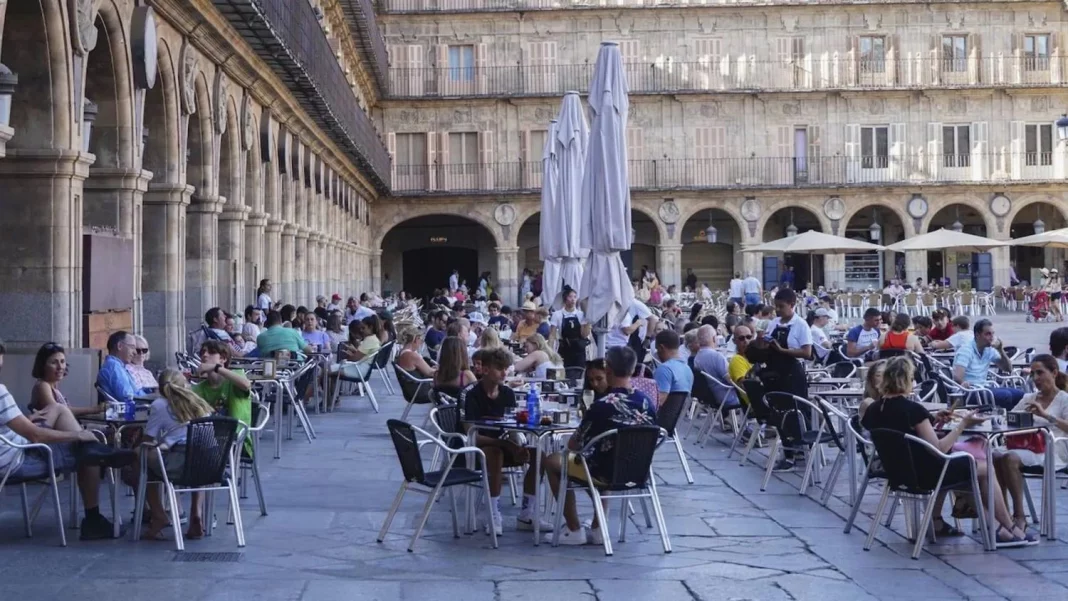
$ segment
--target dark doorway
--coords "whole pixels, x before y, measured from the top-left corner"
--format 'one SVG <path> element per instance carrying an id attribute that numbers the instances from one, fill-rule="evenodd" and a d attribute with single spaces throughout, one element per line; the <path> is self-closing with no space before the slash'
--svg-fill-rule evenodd
<path id="1" fill-rule="evenodd" d="M 469 289 L 477 287 L 478 277 L 478 251 L 473 249 L 454 247 L 426 247 L 403 252 L 403 289 L 415 298 L 429 299 L 435 289 L 448 287 L 448 277 L 454 269 L 458 269 L 460 281 L 466 280 Z"/>

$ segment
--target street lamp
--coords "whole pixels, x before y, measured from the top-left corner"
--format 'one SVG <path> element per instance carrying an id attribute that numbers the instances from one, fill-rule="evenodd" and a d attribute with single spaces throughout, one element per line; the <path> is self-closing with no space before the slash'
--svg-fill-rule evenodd
<path id="1" fill-rule="evenodd" d="M 710 211 L 709 218 L 709 225 L 705 231 L 706 239 L 707 243 L 711 244 L 715 244 L 718 239 L 718 231 L 712 222 L 712 215 Z"/>
<path id="2" fill-rule="evenodd" d="M 83 101 L 83 152 L 89 152 L 93 123 L 97 117 L 98 113 L 98 105 L 86 97 Z"/>
<path id="3" fill-rule="evenodd" d="M 873 242 L 879 242 L 881 235 L 881 227 L 877 220 L 877 213 L 873 208 L 873 222 L 869 228 L 870 238 Z"/>
<path id="4" fill-rule="evenodd" d="M 1044 233 L 1045 229 L 1045 224 L 1041 218 L 1041 210 L 1040 206 L 1036 206 L 1037 210 L 1037 218 L 1033 225 L 1035 235 Z"/>
<path id="5" fill-rule="evenodd" d="M 10 126 L 10 121 L 12 97 L 18 82 L 18 76 L 9 69 L 6 65 L 0 64 L 0 125 L 5 126 Z"/>
<path id="6" fill-rule="evenodd" d="M 1064 141 L 1068 140 L 1068 115 L 1062 115 L 1062 117 L 1055 122 L 1056 128 L 1057 126 L 1058 136 L 1060 140 Z"/>
<path id="7" fill-rule="evenodd" d="M 951 229 L 956 232 L 962 232 L 964 227 L 959 218 L 959 207 L 956 212 L 956 218 L 955 222 L 951 225 Z"/>
<path id="8" fill-rule="evenodd" d="M 791 209 L 791 220 L 789 225 L 786 229 L 786 237 L 795 237 L 798 233 L 798 229 L 794 223 L 793 212 Z"/>

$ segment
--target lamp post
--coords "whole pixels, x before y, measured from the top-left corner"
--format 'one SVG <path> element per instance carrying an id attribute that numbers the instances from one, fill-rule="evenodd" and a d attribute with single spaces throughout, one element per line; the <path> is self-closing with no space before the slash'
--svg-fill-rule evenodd
<path id="1" fill-rule="evenodd" d="M 12 99 L 15 89 L 18 83 L 18 76 L 9 69 L 6 65 L 0 64 L 0 125 L 5 126 L 9 126 L 10 122 Z"/>
<path id="2" fill-rule="evenodd" d="M 786 237 L 793 237 L 797 235 L 799 230 L 794 223 L 793 212 L 791 209 L 791 220 L 789 225 L 786 229 Z"/>
<path id="3" fill-rule="evenodd" d="M 870 238 L 873 243 L 878 243 L 881 238 L 881 226 L 877 220 L 877 213 L 873 208 L 873 221 L 869 229 Z"/>
<path id="4" fill-rule="evenodd" d="M 709 226 L 705 230 L 706 240 L 708 244 L 715 244 L 718 239 L 718 231 L 712 222 L 712 217 L 710 211 L 709 220 Z"/>
<path id="5" fill-rule="evenodd" d="M 83 101 L 83 152 L 89 152 L 93 124 L 98 114 L 98 105 L 86 97 Z"/>

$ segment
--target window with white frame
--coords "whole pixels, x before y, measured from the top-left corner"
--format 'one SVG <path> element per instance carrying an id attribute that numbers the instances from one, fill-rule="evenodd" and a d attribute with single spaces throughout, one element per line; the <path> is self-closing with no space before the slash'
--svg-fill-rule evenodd
<path id="1" fill-rule="evenodd" d="M 889 126 L 865 126 L 860 128 L 861 166 L 865 169 L 878 169 L 887 168 L 889 164 Z"/>
<path id="2" fill-rule="evenodd" d="M 970 163 L 971 142 L 969 125 L 944 125 L 942 131 L 943 167 L 968 167 Z"/>
<path id="3" fill-rule="evenodd" d="M 448 48 L 448 75 L 450 81 L 459 82 L 472 82 L 475 78 L 475 47 L 472 45 L 450 45 Z"/>
<path id="4" fill-rule="evenodd" d="M 858 43 L 859 57 L 859 68 L 861 73 L 884 73 L 886 68 L 886 39 L 881 36 L 861 36 Z"/>
<path id="5" fill-rule="evenodd" d="M 946 35 L 942 37 L 942 72 L 965 72 L 967 67 L 968 46 L 966 35 Z"/>
<path id="6" fill-rule="evenodd" d="M 1052 166 L 1053 128 L 1052 124 L 1027 124 L 1025 128 L 1025 165 L 1030 166 Z"/>
<path id="7" fill-rule="evenodd" d="M 1050 67 L 1050 36 L 1045 34 L 1024 35 L 1024 46 L 1023 50 L 1024 58 L 1024 69 L 1027 71 L 1047 71 Z"/>

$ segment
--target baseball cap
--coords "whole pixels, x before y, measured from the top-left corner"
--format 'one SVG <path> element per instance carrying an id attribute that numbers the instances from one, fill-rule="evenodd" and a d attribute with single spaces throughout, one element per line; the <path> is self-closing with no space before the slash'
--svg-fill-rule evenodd
<path id="1" fill-rule="evenodd" d="M 814 315 L 817 317 L 830 317 L 830 313 L 827 309 L 821 308 L 815 310 Z"/>
<path id="2" fill-rule="evenodd" d="M 343 298 L 338 293 L 334 293 L 331 298 L 332 298 L 333 301 L 339 301 Z"/>
<path id="3" fill-rule="evenodd" d="M 477 323 L 483 325 L 488 325 L 488 322 L 481 312 L 473 312 L 467 315 L 467 319 L 472 323 Z"/>

